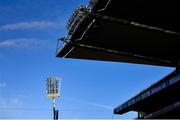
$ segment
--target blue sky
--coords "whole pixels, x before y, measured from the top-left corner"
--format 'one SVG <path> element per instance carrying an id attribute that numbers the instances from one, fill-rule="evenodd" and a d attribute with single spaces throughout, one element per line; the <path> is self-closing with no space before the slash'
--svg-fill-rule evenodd
<path id="1" fill-rule="evenodd" d="M 56 58 L 55 53 L 58 38 L 68 34 L 65 26 L 68 19 L 76 7 L 81 4 L 87 4 L 89 0 L 0 0 L 0 118 L 16 118 L 14 119 L 23 118 L 52 118 L 51 101 L 46 97 L 45 90 L 45 86 L 46 78 L 50 76 L 58 76 L 62 78 L 61 96 L 57 101 L 57 108 L 60 110 L 59 117 L 66 119 L 111 119 L 112 117 L 113 108 L 114 108 L 158 80 L 175 69 L 172 68 L 143 65 L 122 63 L 93 61 Z M 137 113 L 129 113 L 121 116 L 114 115 L 113 118 L 134 118 Z"/>

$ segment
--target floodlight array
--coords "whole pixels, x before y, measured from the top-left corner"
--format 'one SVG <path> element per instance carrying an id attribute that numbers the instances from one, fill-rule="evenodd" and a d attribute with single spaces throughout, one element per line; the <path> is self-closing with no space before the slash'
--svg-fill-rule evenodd
<path id="1" fill-rule="evenodd" d="M 89 7 L 88 6 L 84 6 L 82 5 L 78 7 L 71 16 L 69 20 L 68 21 L 67 25 L 66 26 L 69 32 L 69 34 L 73 34 L 72 33 L 76 27 L 79 23 L 82 18 L 89 12 Z"/>
<path id="2" fill-rule="evenodd" d="M 47 80 L 46 93 L 48 97 L 53 99 L 54 98 L 59 97 L 59 93 L 60 95 L 59 90 L 59 78 L 55 77 L 51 77 L 47 78 Z"/>

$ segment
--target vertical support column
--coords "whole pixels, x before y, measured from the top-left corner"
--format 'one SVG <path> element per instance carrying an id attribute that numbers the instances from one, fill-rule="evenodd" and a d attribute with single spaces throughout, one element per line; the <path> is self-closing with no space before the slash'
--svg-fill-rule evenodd
<path id="1" fill-rule="evenodd" d="M 143 115 L 143 113 L 142 112 L 138 112 L 138 119 L 142 119 Z"/>
<path id="2" fill-rule="evenodd" d="M 147 114 L 144 112 L 138 112 L 138 119 L 144 119 L 144 116 Z"/>
<path id="3" fill-rule="evenodd" d="M 56 110 L 56 120 L 58 120 L 58 110 Z"/>
<path id="4" fill-rule="evenodd" d="M 55 114 L 56 111 L 54 106 L 53 109 L 53 120 L 56 120 L 56 112 Z"/>

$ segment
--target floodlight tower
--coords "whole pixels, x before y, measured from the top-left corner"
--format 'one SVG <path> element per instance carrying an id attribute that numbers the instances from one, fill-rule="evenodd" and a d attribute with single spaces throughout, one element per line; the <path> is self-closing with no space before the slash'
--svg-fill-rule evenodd
<path id="1" fill-rule="evenodd" d="M 47 78 L 46 93 L 48 98 L 52 99 L 53 105 L 53 112 L 54 118 L 53 116 L 54 120 L 58 120 L 58 110 L 55 109 L 56 106 L 55 101 L 56 98 L 60 97 L 60 91 L 61 79 L 57 77 L 49 77 Z"/>

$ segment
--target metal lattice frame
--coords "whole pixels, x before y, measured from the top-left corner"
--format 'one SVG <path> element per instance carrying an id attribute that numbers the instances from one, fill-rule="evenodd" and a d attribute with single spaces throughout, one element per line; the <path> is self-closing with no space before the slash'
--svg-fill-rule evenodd
<path id="1" fill-rule="evenodd" d="M 47 96 L 52 99 L 56 98 L 60 96 L 59 85 L 60 87 L 59 83 L 60 85 L 60 79 L 56 77 L 50 77 L 46 79 L 48 80 L 47 81 L 46 92 Z"/>
<path id="2" fill-rule="evenodd" d="M 76 27 L 79 23 L 80 20 L 88 13 L 89 13 L 89 9 L 90 10 L 88 6 L 84 6 L 82 5 L 78 7 L 71 16 L 69 20 L 68 21 L 67 25 L 66 26 L 69 32 L 69 34 L 73 34 L 72 33 Z"/>

